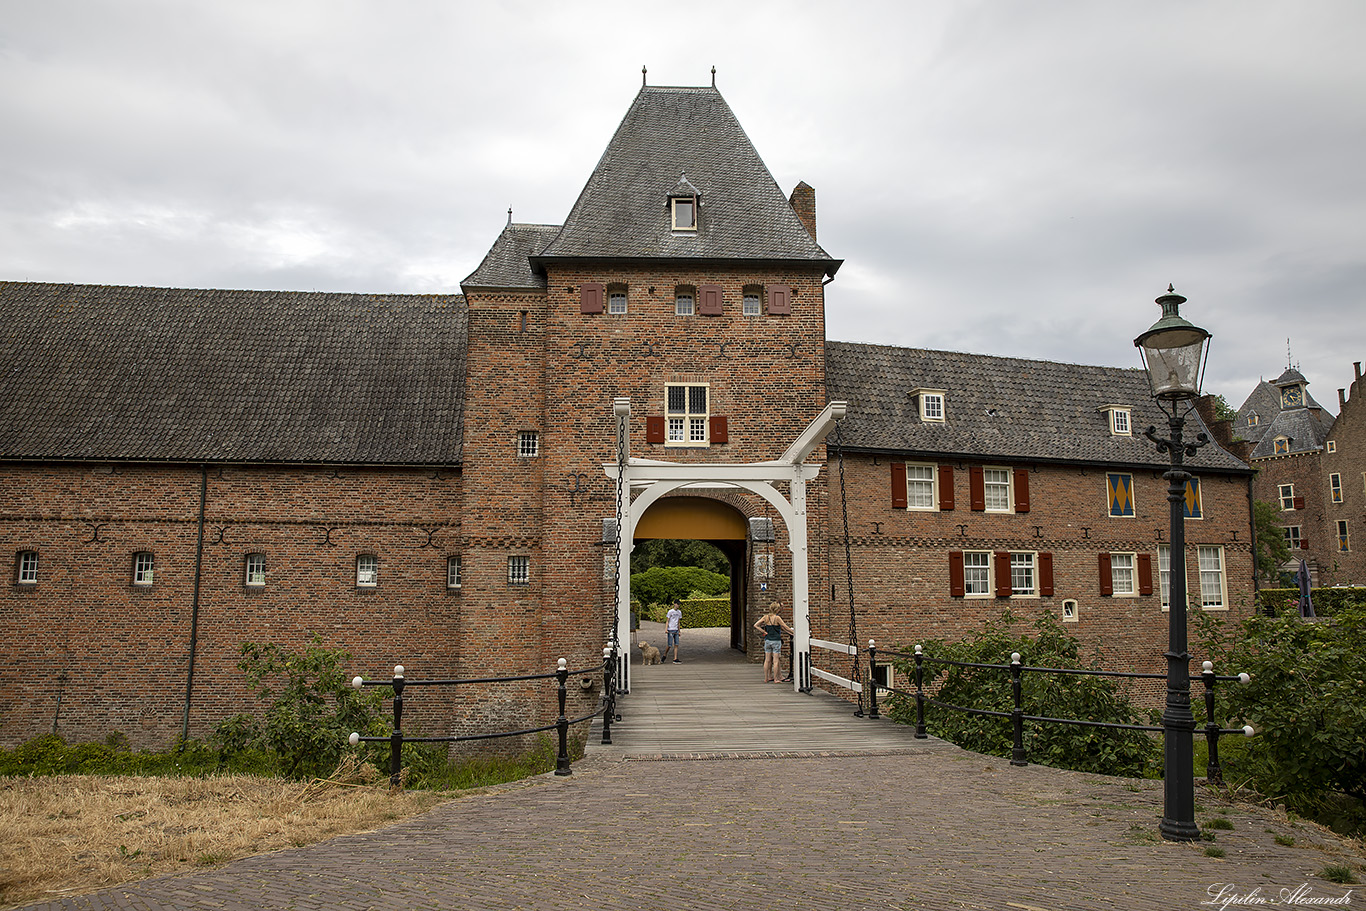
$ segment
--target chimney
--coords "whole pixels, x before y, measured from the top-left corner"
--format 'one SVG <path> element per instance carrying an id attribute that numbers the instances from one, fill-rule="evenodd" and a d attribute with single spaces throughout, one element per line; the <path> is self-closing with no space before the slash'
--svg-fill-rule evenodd
<path id="1" fill-rule="evenodd" d="M 798 183 L 794 189 L 789 199 L 789 203 L 813 240 L 817 239 L 816 216 L 816 202 L 814 189 L 803 181 Z"/>
<path id="2" fill-rule="evenodd" d="M 1346 391 L 1344 388 L 1340 388 L 1337 390 L 1338 392 L 1340 406 L 1340 410 L 1344 405 L 1345 407 L 1347 401 L 1346 396 Z"/>

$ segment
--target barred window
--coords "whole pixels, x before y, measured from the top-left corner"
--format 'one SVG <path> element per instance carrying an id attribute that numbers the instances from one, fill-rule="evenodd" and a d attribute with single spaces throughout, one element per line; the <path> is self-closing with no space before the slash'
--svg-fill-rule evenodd
<path id="1" fill-rule="evenodd" d="M 529 583 L 529 556 L 509 556 L 508 561 L 508 583 L 514 585 L 524 585 Z"/>

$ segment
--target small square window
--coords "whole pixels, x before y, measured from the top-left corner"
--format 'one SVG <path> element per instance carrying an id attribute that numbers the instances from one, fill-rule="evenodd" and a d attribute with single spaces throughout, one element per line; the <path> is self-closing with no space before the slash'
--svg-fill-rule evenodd
<path id="1" fill-rule="evenodd" d="M 744 292 L 742 300 L 742 316 L 756 317 L 762 315 L 761 298 L 758 292 L 748 290 Z"/>
<path id="2" fill-rule="evenodd" d="M 1131 422 L 1130 424 L 1131 413 L 1129 409 L 1114 408 L 1111 412 L 1111 428 L 1113 433 L 1117 435 L 1131 435 Z"/>
<path id="3" fill-rule="evenodd" d="M 246 555 L 244 563 L 244 582 L 247 587 L 258 587 L 266 585 L 266 559 L 264 554 L 255 553 Z"/>
<path id="4" fill-rule="evenodd" d="M 34 551 L 20 551 L 16 557 L 16 582 L 21 585 L 36 585 L 38 578 L 38 553 Z"/>
<path id="5" fill-rule="evenodd" d="M 672 220 L 672 228 L 676 231 L 696 231 L 696 202 L 695 197 L 676 197 L 671 200 Z"/>
<path id="6" fill-rule="evenodd" d="M 1062 602 L 1062 620 L 1065 622 L 1076 622 L 1078 619 L 1078 602 L 1072 599 L 1067 599 Z"/>
<path id="7" fill-rule="evenodd" d="M 608 313 L 618 315 L 627 314 L 627 295 L 625 290 L 611 290 L 608 295 Z"/>
<path id="8" fill-rule="evenodd" d="M 675 297 L 675 312 L 677 316 L 689 316 L 694 315 L 695 305 L 695 297 L 691 291 L 678 291 Z"/>
<path id="9" fill-rule="evenodd" d="M 520 458 L 536 458 L 539 454 L 539 436 L 537 431 L 519 431 L 517 441 L 517 453 Z"/>
<path id="10" fill-rule="evenodd" d="M 1284 437 L 1279 437 L 1274 439 L 1273 444 L 1273 454 L 1288 454 L 1290 450 L 1290 442 L 1288 438 Z"/>
<path id="11" fill-rule="evenodd" d="M 922 393 L 920 397 L 921 405 L 921 417 L 923 421 L 932 422 L 943 422 L 945 418 L 945 396 L 941 393 Z"/>
<path id="12" fill-rule="evenodd" d="M 447 560 L 447 568 L 446 587 L 449 589 L 459 589 L 461 586 L 461 569 L 462 565 L 460 556 L 449 556 Z"/>
<path id="13" fill-rule="evenodd" d="M 139 552 L 134 554 L 133 565 L 132 584 L 140 586 L 152 586 L 154 576 L 154 561 L 152 552 Z"/>
<path id="14" fill-rule="evenodd" d="M 378 580 L 377 576 L 378 564 L 377 556 L 370 554 L 363 554 L 356 557 L 356 583 L 357 587 L 369 588 L 377 586 Z"/>
<path id="15" fill-rule="evenodd" d="M 512 585 L 525 585 L 529 583 L 529 556 L 509 556 L 508 561 L 508 583 Z"/>

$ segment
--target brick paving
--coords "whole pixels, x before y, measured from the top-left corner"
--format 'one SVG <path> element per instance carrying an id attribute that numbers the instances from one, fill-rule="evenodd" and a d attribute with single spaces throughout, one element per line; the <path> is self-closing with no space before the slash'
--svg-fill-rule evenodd
<path id="1" fill-rule="evenodd" d="M 803 749 L 698 751 L 698 759 L 593 747 L 568 778 L 548 775 L 460 797 L 425 814 L 381 830 L 237 861 L 216 870 L 158 878 L 32 908 L 55 909 L 489 909 L 887 909 L 1057 911 L 1218 908 L 1224 898 L 1277 904 L 1298 888 L 1300 899 L 1339 899 L 1338 907 L 1366 906 L 1362 887 L 1330 883 L 1318 876 L 1328 863 L 1353 864 L 1362 879 L 1366 861 L 1359 850 L 1323 830 L 1262 807 L 1224 802 L 1211 790 L 1197 793 L 1198 822 L 1223 814 L 1234 828 L 1215 831 L 1222 858 L 1205 856 L 1207 844 L 1171 844 L 1155 835 L 1162 802 L 1161 783 L 1109 778 L 1009 762 L 922 740 L 924 748 L 839 750 L 808 742 Z M 1277 835 L 1295 839 L 1290 847 L 1276 844 Z"/>

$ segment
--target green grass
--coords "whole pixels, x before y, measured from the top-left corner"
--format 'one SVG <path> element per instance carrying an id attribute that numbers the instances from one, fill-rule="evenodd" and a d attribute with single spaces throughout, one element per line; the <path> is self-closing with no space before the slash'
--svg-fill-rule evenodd
<path id="1" fill-rule="evenodd" d="M 1319 875 L 1323 878 L 1331 882 L 1342 884 L 1354 884 L 1360 882 L 1359 881 L 1349 866 L 1342 864 L 1331 864 L 1322 869 Z"/>

